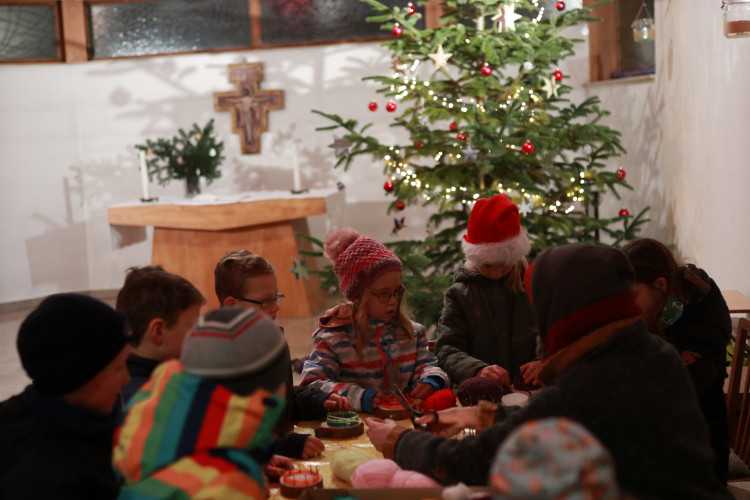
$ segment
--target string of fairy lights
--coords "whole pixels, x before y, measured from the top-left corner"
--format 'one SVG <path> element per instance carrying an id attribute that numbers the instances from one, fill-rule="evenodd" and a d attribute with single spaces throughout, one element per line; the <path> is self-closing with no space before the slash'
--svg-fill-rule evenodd
<path id="1" fill-rule="evenodd" d="M 423 199 L 431 201 L 440 198 L 447 202 L 454 201 L 466 205 L 472 205 L 481 195 L 476 191 L 505 193 L 516 201 L 520 201 L 519 206 L 522 212 L 531 212 L 534 207 L 543 207 L 549 211 L 569 213 L 576 209 L 576 203 L 586 203 L 586 185 L 590 183 L 590 172 L 580 172 L 580 178 L 570 177 L 570 184 L 558 194 L 566 200 L 545 201 L 542 195 L 528 192 L 517 182 L 507 186 L 498 181 L 496 185 L 478 189 L 461 186 L 432 186 L 421 178 L 417 171 L 432 171 L 434 167 L 413 165 L 401 157 L 402 149 L 391 145 L 383 158 L 389 175 L 388 185 L 394 180 L 410 189 L 416 190 Z M 503 102 L 478 102 L 475 98 L 453 97 L 439 94 L 430 80 L 422 80 L 416 75 L 422 60 L 415 59 L 407 62 L 395 60 L 392 79 L 400 81 L 389 86 L 395 100 L 400 101 L 416 94 L 426 103 L 431 102 L 446 109 L 458 111 L 454 117 L 454 124 L 469 114 L 477 116 L 499 112 L 517 111 L 521 113 L 517 118 L 519 122 L 525 120 L 531 124 L 537 120 L 535 109 L 546 102 L 535 89 L 518 84 L 509 91 Z M 465 158 L 461 153 L 438 151 L 432 157 L 437 164 L 446 157 L 451 161 Z M 539 0 L 531 0 L 538 13 L 530 21 L 535 24 L 543 19 L 545 8 L 539 5 Z M 453 149 L 467 147 L 472 148 L 471 141 L 464 136 L 464 140 L 452 143 L 448 148 Z M 521 151 L 521 147 L 514 144 L 503 144 L 503 139 L 498 140 L 508 150 Z M 525 62 L 518 70 L 529 72 L 535 67 L 531 62 Z M 544 88 L 550 99 L 558 87 L 554 83 L 548 88 Z M 466 37 L 465 41 L 468 45 L 472 41 Z M 530 38 L 530 33 L 524 33 L 525 38 Z M 486 152 L 491 155 L 492 150 Z"/>

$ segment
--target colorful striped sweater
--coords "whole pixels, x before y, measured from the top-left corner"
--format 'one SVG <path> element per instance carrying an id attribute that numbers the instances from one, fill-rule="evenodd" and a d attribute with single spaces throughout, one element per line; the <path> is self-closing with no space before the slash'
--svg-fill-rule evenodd
<path id="1" fill-rule="evenodd" d="M 172 360 L 160 365 L 149 380 L 130 401 L 124 421 L 115 434 L 113 460 L 116 473 L 124 482 L 119 499 L 147 500 L 154 499 L 264 499 L 266 487 L 261 467 L 270 459 L 275 440 L 272 431 L 283 410 L 286 401 L 261 389 L 246 397 L 237 395 L 211 380 L 185 373 L 179 360 Z"/>
<path id="2" fill-rule="evenodd" d="M 372 339 L 362 347 L 361 356 L 357 354 L 348 306 L 344 304 L 329 311 L 319 321 L 321 327 L 313 335 L 313 349 L 309 359 L 305 363 L 300 379 L 300 385 L 317 387 L 327 393 L 333 392 L 349 398 L 353 410 L 373 413 L 372 398 L 378 391 L 389 392 L 390 385 L 395 382 L 406 393 L 412 391 L 419 383 L 426 382 L 438 389 L 448 386 L 449 378 L 437 365 L 437 359 L 429 350 L 424 328 L 414 322 L 414 341 L 397 340 L 396 334 L 403 328 L 393 320 L 386 323 L 371 319 L 369 324 L 374 332 Z"/>

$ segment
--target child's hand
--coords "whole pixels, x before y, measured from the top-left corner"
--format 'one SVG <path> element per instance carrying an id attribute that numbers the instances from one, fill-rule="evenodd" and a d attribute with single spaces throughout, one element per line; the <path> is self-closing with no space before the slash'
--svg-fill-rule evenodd
<path id="1" fill-rule="evenodd" d="M 384 397 L 385 397 L 384 393 L 379 391 L 373 397 L 371 402 L 372 406 L 373 409 L 377 409 L 380 405 L 381 404 Z"/>
<path id="2" fill-rule="evenodd" d="M 273 455 L 268 463 L 263 468 L 263 473 L 270 482 L 277 482 L 280 477 L 287 471 L 293 469 L 293 464 L 290 458 L 279 455 Z"/>
<path id="3" fill-rule="evenodd" d="M 485 378 L 498 381 L 506 386 L 510 386 L 511 383 L 508 371 L 498 365 L 490 365 L 480 370 L 475 376 L 478 377 Z"/>
<path id="4" fill-rule="evenodd" d="M 424 399 L 431 394 L 434 390 L 434 386 L 428 383 L 419 383 L 416 387 L 410 394 L 413 399 Z"/>
<path id="5" fill-rule="evenodd" d="M 538 386 L 537 376 L 542 366 L 542 360 L 536 360 L 523 365 L 520 367 L 520 371 L 526 384 L 532 384 Z"/>
<path id="6" fill-rule="evenodd" d="M 303 459 L 307 459 L 321 455 L 325 448 L 324 443 L 319 439 L 311 435 L 305 441 L 302 456 Z"/>
<path id="7" fill-rule="evenodd" d="M 334 393 L 331 393 L 325 400 L 323 404 L 324 408 L 332 410 L 350 410 L 351 408 L 350 402 L 347 398 Z"/>

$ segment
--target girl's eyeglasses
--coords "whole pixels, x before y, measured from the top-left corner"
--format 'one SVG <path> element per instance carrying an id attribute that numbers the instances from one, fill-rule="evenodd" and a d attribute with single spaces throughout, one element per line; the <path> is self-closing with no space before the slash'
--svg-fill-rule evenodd
<path id="1" fill-rule="evenodd" d="M 405 288 L 402 286 L 400 286 L 393 291 L 373 292 L 372 295 L 376 297 L 380 303 L 388 303 L 392 297 L 395 297 L 397 301 L 401 300 L 405 292 Z"/>
<path id="2" fill-rule="evenodd" d="M 275 305 L 280 305 L 285 296 L 284 294 L 278 293 L 272 298 L 261 301 L 254 300 L 241 297 L 234 297 L 239 300 L 260 305 L 264 309 L 271 309 Z"/>

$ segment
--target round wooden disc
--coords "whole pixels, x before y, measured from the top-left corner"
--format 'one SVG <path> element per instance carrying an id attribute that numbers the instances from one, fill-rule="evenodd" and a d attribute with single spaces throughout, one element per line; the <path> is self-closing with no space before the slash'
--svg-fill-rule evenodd
<path id="1" fill-rule="evenodd" d="M 359 421 L 356 425 L 347 427 L 331 427 L 324 421 L 320 426 L 315 428 L 315 436 L 319 438 L 344 439 L 360 436 L 364 433 L 364 425 L 362 421 Z"/>
<path id="2" fill-rule="evenodd" d="M 310 489 L 323 489 L 323 481 L 322 476 L 317 483 L 308 486 L 304 486 L 288 485 L 284 483 L 283 478 L 280 482 L 280 491 L 281 495 L 287 498 L 298 498 L 305 490 Z"/>
<path id="3" fill-rule="evenodd" d="M 397 408 L 393 407 L 381 406 L 375 412 L 374 416 L 378 418 L 385 419 L 400 420 L 404 420 L 409 418 L 409 414 L 407 410 L 400 406 Z"/>

